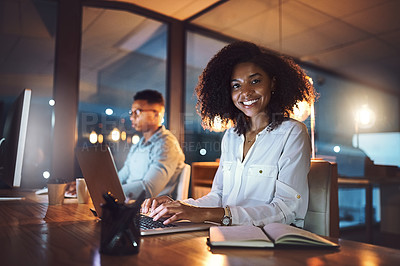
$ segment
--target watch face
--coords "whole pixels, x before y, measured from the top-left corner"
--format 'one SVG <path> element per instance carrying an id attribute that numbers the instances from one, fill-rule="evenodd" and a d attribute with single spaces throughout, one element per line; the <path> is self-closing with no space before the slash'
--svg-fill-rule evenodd
<path id="1" fill-rule="evenodd" d="M 230 218 L 228 217 L 224 217 L 222 221 L 222 224 L 227 226 L 228 225 L 230 224 Z"/>

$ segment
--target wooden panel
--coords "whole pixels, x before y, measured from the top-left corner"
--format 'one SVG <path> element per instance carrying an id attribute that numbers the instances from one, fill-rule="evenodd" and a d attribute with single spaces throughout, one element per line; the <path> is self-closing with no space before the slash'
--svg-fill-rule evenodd
<path id="1" fill-rule="evenodd" d="M 191 189 L 193 198 L 198 198 L 208 193 L 212 185 L 213 180 L 217 170 L 219 166 L 219 162 L 192 162 L 192 181 Z"/>

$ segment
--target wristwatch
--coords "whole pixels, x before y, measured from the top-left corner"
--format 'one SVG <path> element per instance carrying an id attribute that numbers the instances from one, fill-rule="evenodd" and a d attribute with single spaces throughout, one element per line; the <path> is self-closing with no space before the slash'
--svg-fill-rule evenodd
<path id="1" fill-rule="evenodd" d="M 225 226 L 227 226 L 231 225 L 232 222 L 232 218 L 229 206 L 226 206 L 224 209 L 225 214 L 224 215 L 221 221 L 221 224 Z"/>

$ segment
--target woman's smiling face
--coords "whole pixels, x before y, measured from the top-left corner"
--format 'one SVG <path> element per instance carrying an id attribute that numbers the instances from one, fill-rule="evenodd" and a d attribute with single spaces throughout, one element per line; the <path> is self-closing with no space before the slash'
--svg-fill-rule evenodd
<path id="1" fill-rule="evenodd" d="M 231 82 L 231 95 L 234 105 L 248 117 L 254 118 L 258 115 L 266 115 L 266 108 L 271 98 L 272 91 L 274 90 L 274 85 L 275 81 L 265 72 L 260 67 L 253 63 L 246 62 L 244 63 L 240 63 L 235 66 L 232 73 Z"/>

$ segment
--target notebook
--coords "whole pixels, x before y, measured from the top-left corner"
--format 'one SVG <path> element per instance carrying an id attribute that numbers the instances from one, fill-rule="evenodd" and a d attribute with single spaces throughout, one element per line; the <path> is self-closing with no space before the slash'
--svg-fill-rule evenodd
<path id="1" fill-rule="evenodd" d="M 118 175 L 112 154 L 109 147 L 105 144 L 100 146 L 96 146 L 77 148 L 76 153 L 77 158 L 84 177 L 97 214 L 100 218 L 102 213 L 101 204 L 106 202 L 102 196 L 106 193 L 111 192 L 113 195 L 120 203 L 125 202 L 125 196 Z M 149 235 L 171 233 L 191 231 L 207 230 L 212 224 L 202 223 L 194 223 L 187 221 L 179 221 L 167 226 L 162 225 L 162 222 L 155 222 L 155 225 L 149 227 L 144 224 L 152 222 L 152 218 L 142 214 L 141 221 L 141 235 Z"/>

